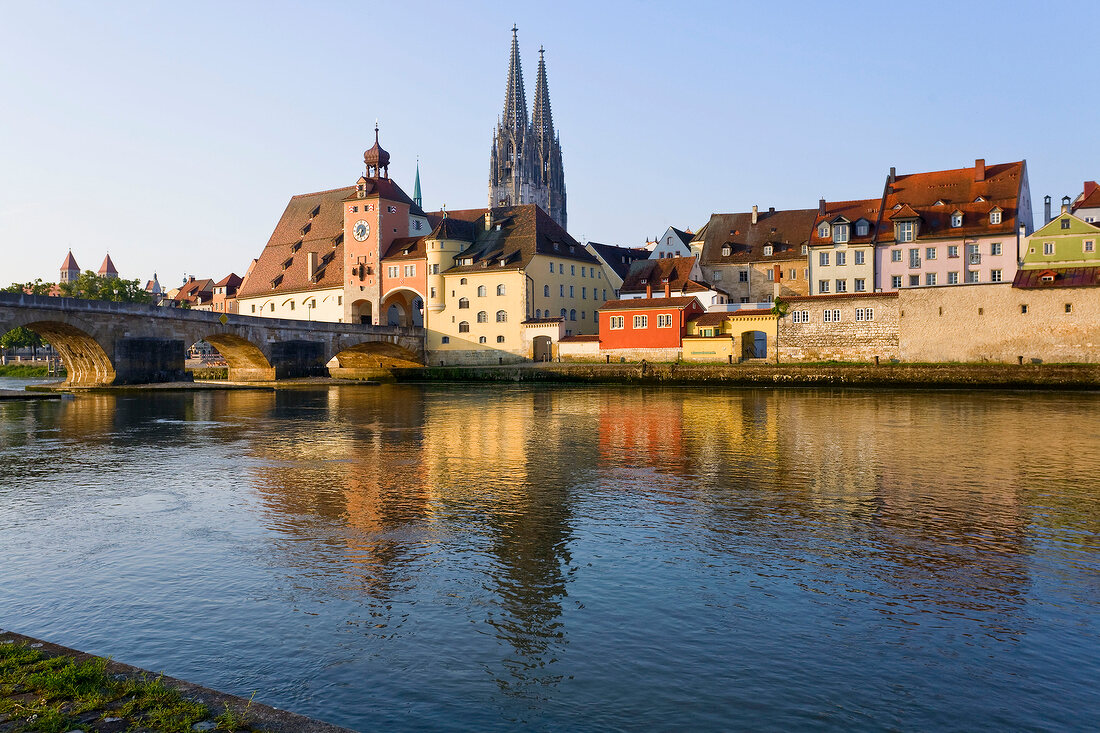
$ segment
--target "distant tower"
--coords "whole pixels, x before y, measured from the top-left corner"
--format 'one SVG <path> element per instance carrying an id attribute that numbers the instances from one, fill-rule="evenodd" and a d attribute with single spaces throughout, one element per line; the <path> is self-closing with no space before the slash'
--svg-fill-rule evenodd
<path id="1" fill-rule="evenodd" d="M 69 283 L 74 282 L 79 278 L 80 272 L 80 268 L 70 250 L 67 255 L 61 266 L 59 280 L 60 283 Z"/>
<path id="2" fill-rule="evenodd" d="M 518 42 L 518 29 L 514 25 L 503 114 L 494 133 L 490 159 L 489 207 L 535 203 L 549 213 L 562 227 L 566 227 L 566 198 L 560 144 L 553 125 L 544 60 L 541 47 L 533 113 L 529 122 Z"/>
<path id="3" fill-rule="evenodd" d="M 118 279 L 118 272 L 108 253 L 100 267 L 97 274 L 104 278 L 113 279 Z"/>
<path id="4" fill-rule="evenodd" d="M 418 160 L 417 159 L 416 169 L 416 173 L 413 194 L 413 199 L 416 206 L 422 208 L 422 199 L 419 166 Z"/>

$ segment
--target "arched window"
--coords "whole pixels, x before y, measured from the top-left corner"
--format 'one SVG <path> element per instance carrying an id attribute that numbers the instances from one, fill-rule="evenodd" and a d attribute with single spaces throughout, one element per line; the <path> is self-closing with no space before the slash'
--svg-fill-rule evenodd
<path id="1" fill-rule="evenodd" d="M 466 285 L 467 283 L 467 278 L 461 278 L 460 281 L 460 285 Z"/>
<path id="2" fill-rule="evenodd" d="M 469 300 L 466 298 L 461 298 L 458 305 L 459 309 L 469 309 Z"/>
<path id="3" fill-rule="evenodd" d="M 506 294 L 506 288 L 504 284 L 498 284 L 496 289 L 496 293 L 498 296 L 502 296 Z"/>
<path id="4" fill-rule="evenodd" d="M 535 315 L 536 319 L 541 318 L 541 309 L 536 309 L 536 311 Z"/>
<path id="5" fill-rule="evenodd" d="M 567 310 L 563 307 L 560 312 L 560 316 L 563 320 L 567 318 Z"/>
<path id="6" fill-rule="evenodd" d="M 459 333 L 468 333 L 470 328 L 468 321 L 464 321 L 459 323 Z"/>
<path id="7" fill-rule="evenodd" d="M 478 342 L 482 344 L 486 343 L 488 341 L 487 340 L 485 336 L 480 336 Z"/>
<path id="8" fill-rule="evenodd" d="M 477 289 L 477 293 L 478 297 L 485 297 L 487 294 L 487 289 L 485 285 L 480 285 Z"/>
<path id="9" fill-rule="evenodd" d="M 499 310 L 496 314 L 496 320 L 498 323 L 507 322 L 507 312 L 503 310 Z"/>
<path id="10" fill-rule="evenodd" d="M 547 283 L 547 285 L 544 285 L 544 297 L 550 297 L 550 287 Z"/>
<path id="11" fill-rule="evenodd" d="M 576 311 L 575 309 L 570 311 L 570 316 L 569 320 L 574 321 L 576 321 Z"/>
<path id="12" fill-rule="evenodd" d="M 477 315 L 477 323 L 487 323 L 487 311 L 480 311 Z"/>
<path id="13" fill-rule="evenodd" d="M 502 335 L 498 335 L 496 339 L 497 343 L 504 343 L 506 338 Z"/>

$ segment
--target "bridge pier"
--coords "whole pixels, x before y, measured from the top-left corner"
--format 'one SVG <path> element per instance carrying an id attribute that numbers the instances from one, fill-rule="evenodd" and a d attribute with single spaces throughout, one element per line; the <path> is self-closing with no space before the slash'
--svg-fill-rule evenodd
<path id="1" fill-rule="evenodd" d="M 193 381 L 192 375 L 185 370 L 185 353 L 188 345 L 178 339 L 145 337 L 143 338 L 123 338 L 116 341 L 113 361 L 115 372 L 114 384 L 141 384 L 167 382 L 186 382 Z"/>

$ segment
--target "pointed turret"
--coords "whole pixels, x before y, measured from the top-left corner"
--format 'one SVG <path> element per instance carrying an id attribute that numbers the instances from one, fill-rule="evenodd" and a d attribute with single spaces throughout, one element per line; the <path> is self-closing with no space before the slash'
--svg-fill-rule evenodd
<path id="1" fill-rule="evenodd" d="M 422 199 L 420 177 L 418 160 L 417 159 L 416 172 L 413 193 L 413 199 L 416 206 L 422 208 Z"/>
<path id="2" fill-rule="evenodd" d="M 503 116 L 503 124 L 505 128 L 517 131 L 525 130 L 528 124 L 525 91 L 518 42 L 518 27 L 514 24 L 512 29 L 513 35 L 508 72 L 506 93 Z"/>
<path id="3" fill-rule="evenodd" d="M 542 165 L 542 171 L 545 177 L 546 167 L 554 137 L 554 130 L 546 74 L 544 55 L 544 48 L 540 46 L 539 53 L 539 60 L 532 118 L 532 125 L 535 137 L 536 152 Z"/>
<path id="4" fill-rule="evenodd" d="M 108 252 L 97 274 L 106 278 L 118 278 L 118 272 Z"/>
<path id="5" fill-rule="evenodd" d="M 75 259 L 70 249 L 60 268 L 60 273 L 59 282 L 63 283 L 74 282 L 79 278 L 80 272 L 80 268 Z"/>

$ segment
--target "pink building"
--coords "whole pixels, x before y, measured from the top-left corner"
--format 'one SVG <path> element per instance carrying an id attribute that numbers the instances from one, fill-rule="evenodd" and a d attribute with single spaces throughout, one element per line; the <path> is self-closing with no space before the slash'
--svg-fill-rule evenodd
<path id="1" fill-rule="evenodd" d="M 1011 282 L 1017 270 L 1023 238 L 1032 232 L 1032 216 L 1026 166 L 1024 161 L 986 166 L 984 159 L 977 159 L 973 167 L 897 176 L 892 169 L 887 181 L 875 245 L 875 288 L 886 293 L 909 287 L 944 286 L 974 283 Z"/>

